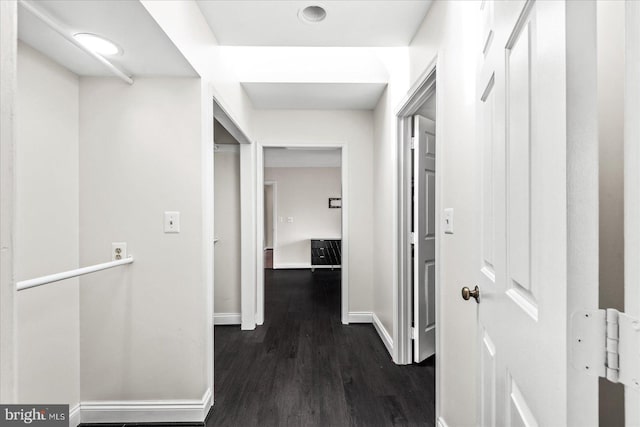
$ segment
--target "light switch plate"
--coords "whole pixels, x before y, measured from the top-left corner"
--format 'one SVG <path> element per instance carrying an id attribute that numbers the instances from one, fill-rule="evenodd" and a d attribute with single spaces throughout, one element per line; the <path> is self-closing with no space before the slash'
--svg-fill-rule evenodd
<path id="1" fill-rule="evenodd" d="M 168 211 L 164 213 L 164 233 L 180 233 L 180 212 L 174 211 Z"/>
<path id="2" fill-rule="evenodd" d="M 454 212 L 453 208 L 448 208 L 444 209 L 443 221 L 443 225 L 444 233 L 449 234 L 453 234 L 454 232 L 453 224 L 454 218 Z"/>
<path id="3" fill-rule="evenodd" d="M 287 217 L 287 223 L 293 223 L 294 221 L 294 217 Z"/>

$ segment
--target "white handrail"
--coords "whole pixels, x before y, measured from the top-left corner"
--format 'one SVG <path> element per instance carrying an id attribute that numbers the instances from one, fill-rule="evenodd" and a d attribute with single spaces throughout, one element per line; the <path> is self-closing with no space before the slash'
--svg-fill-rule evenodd
<path id="1" fill-rule="evenodd" d="M 76 40 L 67 28 L 32 3 L 24 0 L 20 0 L 19 4 L 38 18 L 44 23 L 74 45 L 99 62 L 112 73 L 128 84 L 133 84 L 132 78 L 127 75 L 107 59 L 89 49 Z"/>
<path id="2" fill-rule="evenodd" d="M 16 287 L 17 291 L 35 287 L 54 282 L 87 274 L 115 267 L 127 264 L 133 263 L 133 257 L 129 257 L 124 259 L 104 263 L 59 273 L 49 275 L 27 280 L 21 281 L 16 283 Z"/>

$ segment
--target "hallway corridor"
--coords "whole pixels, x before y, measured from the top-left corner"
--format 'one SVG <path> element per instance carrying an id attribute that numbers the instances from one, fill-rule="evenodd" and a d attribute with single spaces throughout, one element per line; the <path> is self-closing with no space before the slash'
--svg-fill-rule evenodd
<path id="1" fill-rule="evenodd" d="M 267 270 L 265 278 L 265 324 L 254 331 L 242 331 L 236 326 L 215 326 L 215 404 L 208 420 L 207 426 L 357 426 L 434 425 L 434 362 L 432 358 L 420 365 L 398 366 L 394 364 L 372 325 L 357 324 L 345 326 L 340 323 L 340 271 L 319 270 L 313 273 L 308 270 Z"/>

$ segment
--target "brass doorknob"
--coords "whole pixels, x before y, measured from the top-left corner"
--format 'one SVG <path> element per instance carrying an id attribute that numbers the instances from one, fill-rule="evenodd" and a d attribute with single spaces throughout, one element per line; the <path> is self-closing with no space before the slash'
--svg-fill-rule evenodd
<path id="1" fill-rule="evenodd" d="M 468 300 L 473 297 L 476 301 L 476 303 L 479 303 L 480 292 L 478 287 L 477 284 L 473 290 L 472 290 L 467 287 L 466 286 L 462 288 L 462 297 L 464 300 Z"/>

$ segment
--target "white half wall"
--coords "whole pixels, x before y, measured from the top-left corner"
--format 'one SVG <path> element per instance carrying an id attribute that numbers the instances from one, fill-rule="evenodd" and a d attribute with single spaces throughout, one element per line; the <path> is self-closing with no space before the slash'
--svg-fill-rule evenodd
<path id="1" fill-rule="evenodd" d="M 77 268 L 79 260 L 79 178 L 78 151 L 79 77 L 24 44 L 18 43 L 18 89 L 17 96 L 15 277 L 18 281 Z M 78 279 L 69 279 L 61 282 L 22 291 L 17 294 L 17 387 L 19 403 L 68 403 L 72 408 L 80 402 L 80 357 L 79 300 Z"/>
<path id="2" fill-rule="evenodd" d="M 214 248 L 214 316 L 223 313 L 240 313 L 240 276 L 241 272 L 240 257 L 240 164 L 239 147 L 235 144 L 235 150 L 216 151 L 214 155 L 215 172 L 214 212 L 214 233 L 217 239 Z"/>
<path id="3" fill-rule="evenodd" d="M 274 268 L 283 268 L 294 265 L 310 267 L 310 239 L 340 239 L 342 235 L 341 220 L 341 209 L 333 209 L 328 207 L 328 198 L 341 198 L 341 168 L 299 168 L 289 167 L 287 168 L 265 168 L 264 173 L 265 181 L 273 181 L 277 183 L 277 193 L 276 206 L 278 214 L 276 236 L 277 247 L 274 248 Z M 293 218 L 293 222 L 288 222 L 289 218 Z"/>
<path id="4" fill-rule="evenodd" d="M 347 168 L 348 180 L 344 185 L 348 185 L 349 205 L 348 229 L 349 233 L 349 253 L 343 253 L 343 257 L 348 256 L 349 270 L 348 274 L 349 286 L 349 312 L 371 312 L 372 300 L 371 296 L 373 243 L 372 234 L 373 226 L 372 219 L 373 179 L 372 156 L 373 126 L 371 111 L 299 110 L 254 110 L 253 129 L 257 140 L 269 146 L 307 144 L 311 146 L 318 146 L 344 143 L 349 151 Z M 279 211 L 277 216 L 285 216 Z"/>
<path id="5" fill-rule="evenodd" d="M 100 402 L 121 402 L 157 401 L 155 405 L 171 404 L 177 400 L 200 401 L 208 389 L 209 357 L 208 344 L 213 321 L 206 315 L 212 298 L 205 279 L 203 248 L 214 243 L 205 241 L 207 224 L 203 219 L 203 179 L 201 111 L 201 80 L 194 78 L 137 78 L 135 84 L 130 86 L 111 78 L 82 78 L 80 85 L 80 182 L 81 265 L 90 265 L 110 259 L 111 242 L 127 242 L 129 252 L 136 260 L 130 265 L 81 278 L 81 379 L 82 401 Z M 177 234 L 163 233 L 163 215 L 165 211 L 180 211 L 181 231 Z M 173 421 L 171 412 L 155 411 L 153 421 Z M 101 421 L 122 421 L 116 407 L 113 420 L 104 417 Z"/>

